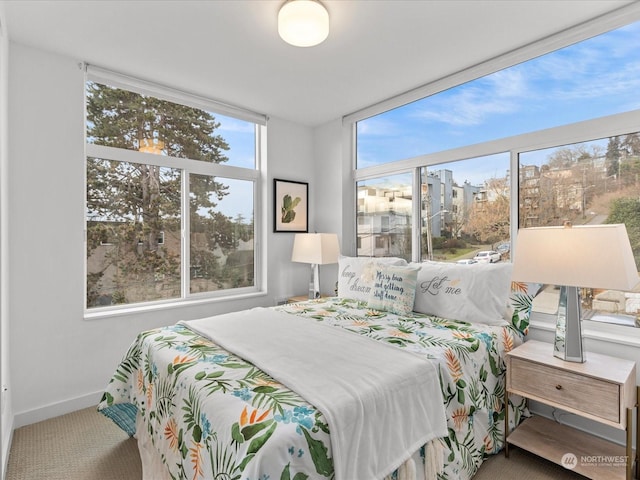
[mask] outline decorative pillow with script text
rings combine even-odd
[[[378,310],[382,310],[401,315],[405,315],[409,313],[413,310],[415,295],[417,276],[420,267],[410,266],[400,266],[379,264],[375,270],[374,285],[371,291],[368,301],[368,307]]]
[[[371,293],[374,284],[375,274],[375,269],[377,265],[407,265],[406,260],[396,257],[354,257],[340,256],[338,262],[339,266],[338,275],[338,297],[345,298],[367,302]]]
[[[460,264],[437,262],[427,262],[419,264],[422,269],[418,272],[414,310],[418,312],[455,320],[492,325],[498,325],[505,323],[504,316],[510,292],[512,267],[512,263],[482,264]]]

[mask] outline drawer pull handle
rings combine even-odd
[[[554,387],[558,390],[561,390],[562,389],[562,385],[559,384]]]

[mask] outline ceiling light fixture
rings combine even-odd
[[[317,0],[287,0],[280,9],[278,16],[278,32],[281,38],[286,42],[292,45],[302,47],[309,47],[317,45],[324,41],[327,37],[329,32],[329,14],[325,7]]]

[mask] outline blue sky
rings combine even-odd
[[[215,132],[225,139],[231,149],[225,152],[230,160],[224,164],[228,165],[249,168],[255,168],[255,125],[254,123],[223,116],[215,113],[211,113],[220,124]]]
[[[230,160],[224,164],[228,165],[249,168],[255,168],[255,124],[253,123],[212,113],[221,126],[215,131],[223,137],[231,149],[225,152]],[[218,210],[235,219],[239,214],[243,216],[245,223],[249,223],[253,213],[252,202],[246,201],[253,198],[253,182],[218,178],[220,182],[229,186],[229,193],[218,204]]]
[[[358,123],[358,167],[364,167],[445,150],[640,108],[640,22],[607,33],[495,73],[362,121]],[[496,170],[503,169],[502,160],[497,164],[483,160],[486,172],[468,172],[468,180],[494,177]],[[471,167],[473,162],[465,162],[465,169]],[[466,180],[454,175],[457,182]]]
[[[358,122],[358,167],[365,167],[566,124],[640,108],[640,22],[632,24],[456,87],[432,96]],[[228,165],[254,168],[254,127],[252,123],[214,114],[221,125],[217,131],[230,145]],[[455,180],[460,183],[466,180],[479,186],[488,178],[504,176],[509,166],[508,153],[484,158],[446,164],[441,166],[453,170]],[[232,218],[241,213],[247,220],[253,214],[246,201],[252,194],[250,182],[228,182],[231,192],[219,205],[220,210]],[[538,157],[533,152],[527,156],[528,161],[542,164],[550,151],[545,149]]]

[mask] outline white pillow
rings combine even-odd
[[[340,256],[338,262],[339,266],[338,277],[338,297],[352,299],[367,302],[374,284],[375,276],[375,267],[380,264],[389,265],[408,265],[404,259],[396,257],[352,257]]]
[[[373,309],[386,311],[400,315],[405,315],[409,313],[413,310],[415,296],[417,277],[417,273],[420,268],[414,265],[408,266],[402,266],[378,264],[375,269],[374,286],[371,291],[368,301],[368,307]]]
[[[426,262],[419,264],[423,268],[418,272],[414,310],[418,312],[455,320],[492,325],[504,324],[504,315],[510,292],[512,268],[512,263],[482,264],[460,264],[437,262]]]

